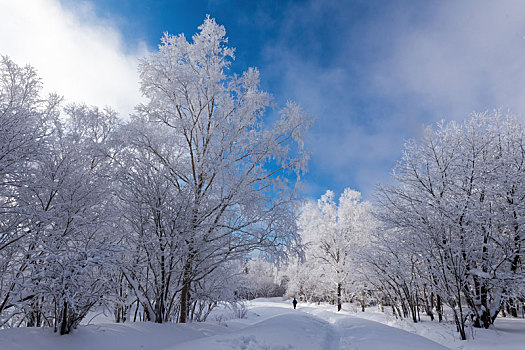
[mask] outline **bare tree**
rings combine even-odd
[[[170,210],[169,217],[177,222],[169,236],[176,240],[172,248],[177,250],[177,288],[170,295],[171,301],[178,294],[178,322],[186,322],[190,304],[192,285],[205,278],[222,264],[239,257],[254,249],[278,249],[294,238],[295,227],[291,205],[296,196],[294,180],[305,168],[308,157],[303,148],[302,140],[309,123],[300,108],[290,102],[280,112],[280,116],[270,129],[263,118],[271,100],[270,95],[259,90],[259,75],[257,69],[251,68],[240,76],[227,74],[234,50],[226,46],[225,30],[208,17],[190,44],[184,36],[164,36],[158,52],[143,60],[140,66],[141,89],[148,102],[137,107],[140,119],[157,130],[156,135],[169,135],[169,147],[159,140],[147,137],[140,139],[147,154],[142,154],[157,164],[163,181],[170,185],[169,194],[179,207]],[[157,228],[147,231],[140,229],[145,235],[159,237]],[[131,276],[130,283],[136,285],[135,291],[141,295],[140,287]]]

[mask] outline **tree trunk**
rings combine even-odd
[[[189,310],[189,295],[191,280],[191,261],[194,255],[191,252],[188,256],[186,261],[184,265],[184,269],[182,279],[182,286],[180,300],[180,306],[179,323],[186,323]]]
[[[180,308],[179,323],[187,323],[188,305],[189,284],[188,282],[184,282],[183,286],[182,287],[180,301]]]
[[[337,310],[338,312],[341,311],[342,307],[342,300],[341,302],[342,296],[342,288],[341,283],[338,283],[337,286]]]
[[[423,291],[423,296],[425,303],[426,314],[431,318],[431,321],[435,320],[434,319],[434,315],[432,311],[433,303],[433,295],[431,292],[430,297],[427,294],[426,290],[426,286],[424,286]]]
[[[515,304],[513,298],[509,299],[507,303],[508,307],[507,310],[510,315],[514,317],[518,317],[518,313],[517,308]]]
[[[442,304],[442,300],[439,294],[438,296],[437,294],[436,299],[436,310],[438,314],[438,321],[441,323],[443,320],[443,313]]]
[[[60,329],[60,335],[68,334],[69,333],[68,320],[67,313],[68,315],[68,305],[66,301],[64,301],[62,315],[62,319]]]
[[[466,336],[464,323],[462,318],[463,317],[458,315],[456,310],[454,310],[454,315],[455,321],[457,328],[457,330],[460,334],[461,340],[466,340]]]

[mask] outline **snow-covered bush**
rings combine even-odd
[[[282,296],[283,294],[277,277],[278,271],[276,265],[270,263],[262,259],[251,259],[244,265],[243,270],[244,273],[242,277],[241,295],[246,298],[251,299],[261,297],[267,297]]]

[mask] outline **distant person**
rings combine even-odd
[[[294,309],[296,309],[297,301],[295,297],[294,298],[292,302]]]

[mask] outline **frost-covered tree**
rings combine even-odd
[[[122,214],[121,227],[123,234],[122,246],[123,252],[121,269],[122,275],[129,284],[132,292],[144,310],[147,320],[162,322],[171,320],[177,312],[178,295],[180,294],[185,242],[188,225],[191,220],[190,203],[187,192],[173,177],[173,167],[179,166],[181,154],[177,136],[172,130],[160,127],[141,118],[136,118],[121,130],[119,138],[124,146],[118,156],[119,166],[117,170],[119,209]]]
[[[420,288],[424,285],[422,277],[427,270],[423,269],[425,265],[421,263],[420,255],[411,247],[409,241],[404,240],[402,232],[387,230],[379,226],[373,233],[369,247],[362,252],[361,256],[363,264],[363,276],[367,282],[374,286],[375,291],[379,293],[379,298],[382,305],[386,304],[392,307],[393,314],[397,317],[406,318],[410,317],[414,323],[419,321],[419,314],[420,298],[426,292],[420,293]],[[433,317],[432,310],[427,307],[427,313]],[[436,309],[440,313],[442,308],[438,305]]]
[[[334,289],[331,283],[326,278],[325,269],[320,266],[316,260],[312,259],[307,259],[294,258],[289,260],[283,273],[288,279],[285,297],[290,298],[295,297],[303,301],[310,302],[333,301]]]
[[[53,322],[55,330],[59,329],[61,334],[66,334],[76,327],[91,307],[101,300],[108,291],[108,283],[102,276],[116,248],[110,231],[114,230],[109,172],[110,168],[110,145],[111,131],[116,125],[116,114],[110,110],[103,111],[81,105],[66,106],[64,115],[55,118],[48,128],[49,133],[45,141],[45,152],[31,164],[34,170],[20,194],[20,201],[24,204],[31,234],[24,249],[24,253],[30,278],[22,284],[21,299],[30,299],[30,304],[25,307],[29,325],[38,325]]]
[[[17,65],[7,57],[1,57],[0,64],[0,317],[0,325],[5,324],[13,314],[12,310],[17,305],[25,302],[24,298],[20,299],[21,282],[25,280],[28,269],[26,248],[32,233],[30,225],[31,213],[26,204],[20,200],[21,191],[33,183],[35,171],[34,163],[45,154],[46,123],[48,119],[58,114],[58,104],[60,99],[53,94],[46,98],[41,97],[41,83],[34,69],[29,66],[21,67]]]
[[[342,306],[344,295],[362,294],[363,290],[355,287],[362,285],[357,269],[359,265],[359,252],[367,245],[369,233],[372,228],[371,207],[368,202],[362,202],[360,193],[346,188],[336,203],[333,191],[327,191],[316,204],[310,202],[305,204],[302,209],[298,220],[302,242],[305,246],[305,253],[306,263],[309,267],[303,272],[297,270],[296,278],[305,274],[317,284],[317,292],[326,289],[331,291],[330,295],[317,296],[321,300],[325,300],[331,297],[336,303],[339,312]],[[306,296],[304,285],[299,288]],[[319,288],[319,285],[324,285],[328,288]],[[290,276],[291,280],[295,278]]]
[[[222,264],[238,259],[254,249],[269,249],[278,250],[293,238],[295,229],[291,204],[295,197],[294,178],[304,170],[308,157],[303,148],[302,140],[309,123],[301,109],[290,102],[280,112],[280,116],[270,128],[263,117],[271,102],[271,96],[259,89],[259,72],[252,68],[240,75],[228,73],[235,51],[226,46],[225,28],[207,17],[189,43],[183,35],[173,36],[165,34],[158,51],[140,63],[141,90],[148,102],[137,107],[138,118],[155,130],[156,135],[170,135],[167,148],[161,139],[143,138],[145,149],[141,156],[158,165],[151,170],[155,178],[147,179],[150,183],[139,184],[159,191],[160,196],[143,199],[150,202],[160,198],[159,205],[148,204],[150,226],[137,226],[137,220],[133,221],[134,233],[144,242],[155,241],[158,249],[165,244],[170,244],[170,250],[178,253],[169,255],[176,267],[165,268],[166,260],[156,261],[157,257],[146,258],[148,264],[161,274],[175,271],[177,286],[163,297],[178,301],[178,322],[186,322],[191,302],[191,291],[194,285],[215,271]],[[168,221],[157,228],[150,210],[169,210]],[[134,277],[127,274],[138,296],[143,294],[144,287],[139,285]],[[160,230],[169,231],[165,239]]]
[[[466,338],[465,325],[468,320],[476,327],[488,327],[494,322],[504,302],[515,304],[515,300],[524,298],[519,284],[523,282],[523,221],[524,217],[523,166],[525,160],[524,145],[525,128],[512,118],[496,114],[475,115],[463,124],[440,124],[437,129],[428,129],[422,141],[407,143],[403,159],[396,166],[394,173],[396,184],[380,188],[378,199],[381,206],[380,217],[386,228],[391,230],[402,244],[395,248],[416,256],[427,285],[432,286],[432,291],[452,308],[462,339]]]

